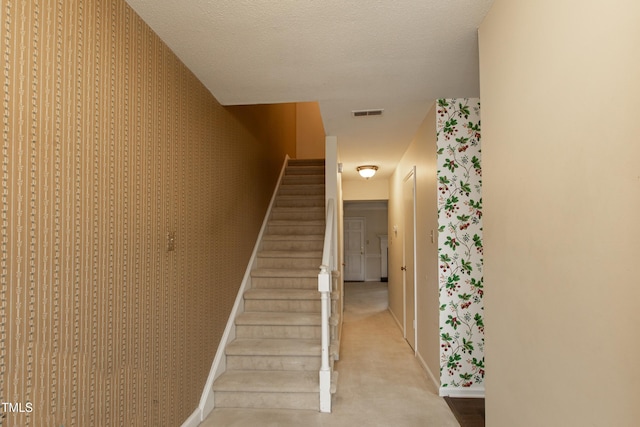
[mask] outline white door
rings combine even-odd
[[[344,242],[345,246],[344,253],[345,265],[344,267],[345,275],[344,281],[364,281],[365,277],[365,256],[364,251],[365,219],[360,217],[345,217],[343,222],[344,226]]]
[[[404,273],[405,316],[405,337],[410,346],[415,350],[416,342],[416,331],[415,282],[415,166],[405,179],[403,186],[404,246],[403,254],[404,260],[402,268]]]

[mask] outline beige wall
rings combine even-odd
[[[486,396],[487,426],[635,426],[640,418],[640,365],[637,358],[640,353],[640,281],[637,268],[640,251],[640,145],[638,141],[640,110],[640,5],[637,1],[575,2],[548,0],[511,1],[497,0],[480,28],[480,43],[485,224]]]
[[[343,181],[343,188],[345,200],[387,200],[389,197],[389,190],[390,180],[378,177],[374,177],[368,180],[359,177],[355,180],[347,180]]]
[[[317,102],[305,102],[296,104],[296,150],[298,159],[320,159],[325,158],[325,134],[320,109]]]
[[[404,316],[403,307],[403,279],[401,269],[403,258],[403,236],[404,223],[402,205],[402,184],[405,177],[414,165],[416,166],[416,243],[417,259],[416,266],[417,292],[416,296],[418,309],[417,316],[418,335],[417,352],[439,385],[439,322],[438,277],[437,267],[438,259],[437,244],[431,242],[431,230],[433,230],[436,243],[438,223],[437,217],[436,144],[436,117],[434,104],[419,128],[411,144],[403,156],[390,180],[389,195],[389,286],[390,309],[401,323]],[[397,237],[393,231],[393,225],[398,225]]]
[[[0,401],[34,405],[31,414],[7,414],[7,425],[180,426],[197,405],[285,154],[295,155],[295,125],[283,125],[296,115],[294,106],[266,106],[225,110],[123,1],[61,1],[19,2],[4,0],[0,9],[3,104],[2,167],[0,282]],[[176,233],[176,250],[167,253],[167,232]],[[266,138],[258,140],[258,130],[266,131]]]

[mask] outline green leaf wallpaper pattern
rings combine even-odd
[[[437,133],[439,250],[440,346],[440,379],[442,388],[458,388],[483,387],[485,370],[484,365],[483,249],[482,238],[482,191],[480,99],[441,99],[437,101]]]

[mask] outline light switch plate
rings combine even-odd
[[[175,232],[168,232],[167,235],[167,251],[174,251],[175,249],[175,241],[176,235],[175,237]]]

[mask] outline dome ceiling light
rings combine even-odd
[[[358,165],[357,170],[361,177],[368,179],[374,176],[378,169],[378,166],[372,165],[362,165],[364,166],[359,166]]]

